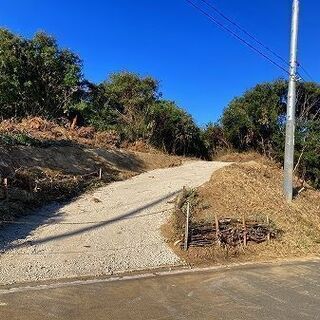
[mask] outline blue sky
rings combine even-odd
[[[143,75],[151,75],[160,80],[162,92],[165,98],[176,101],[180,106],[188,110],[200,125],[217,120],[230,100],[258,82],[271,80],[286,75],[254,53],[227,34],[223,32],[183,0],[63,0],[1,0],[0,24],[24,36],[31,37],[36,31],[43,30],[55,36],[61,46],[69,48],[80,55],[83,60],[85,76],[90,80],[98,82],[104,80],[111,72],[125,70],[137,72]],[[291,10],[291,0],[208,0],[284,57],[288,57]],[[320,68],[319,54],[320,44],[318,38],[320,27],[318,16],[320,9],[319,0],[302,0],[299,52],[299,59],[317,81]]]

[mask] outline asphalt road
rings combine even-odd
[[[250,319],[254,320],[277,319],[288,319],[292,320],[305,319],[320,319],[320,260],[302,262],[257,266],[236,267],[229,270],[223,269],[219,271],[195,272],[186,274],[166,275],[118,281],[100,280],[66,284],[57,284],[41,287],[14,288],[9,290],[0,287],[0,319],[20,320],[75,319],[80,320],[97,319],[110,320],[123,319],[127,320],[154,319],[228,319]]]

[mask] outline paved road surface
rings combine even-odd
[[[214,320],[220,319],[227,320],[274,320],[315,320],[320,319],[320,261],[313,261],[270,266],[242,267],[229,270],[168,276],[158,276],[150,278],[109,282],[101,282],[86,284],[69,284],[62,287],[56,286],[40,289],[21,288],[10,293],[0,289],[0,319],[21,320],[45,320],[58,319],[69,320],[73,319],[82,320],[163,320],[167,319]]]
[[[202,184],[209,179],[214,171],[228,164],[216,162],[192,161],[179,167],[160,169],[145,173],[128,180],[114,183],[99,189],[92,194],[87,194],[64,206],[51,206],[24,219],[28,223],[14,225],[1,230],[0,237],[0,272],[0,285],[16,282],[44,280],[91,275],[95,276],[125,271],[152,268],[182,263],[166,244],[160,232],[160,227],[166,220],[174,204],[170,202],[184,186],[194,187]]]

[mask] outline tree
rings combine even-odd
[[[217,152],[224,150],[229,149],[230,149],[230,143],[228,142],[223,129],[221,125],[218,123],[213,123],[209,122],[202,131],[202,140],[204,141],[205,147],[208,151],[208,153],[211,159]]]
[[[22,38],[17,36],[5,29],[0,29],[0,107],[1,109],[0,114],[2,118],[32,116],[39,115],[51,118],[62,116],[73,104],[79,102],[82,92],[82,65],[80,60],[77,55],[68,50],[59,48],[54,38],[49,36],[42,32],[36,34],[31,40]]]
[[[287,87],[287,81],[279,80],[274,82],[260,84],[248,91],[241,97],[234,99],[225,110],[221,120],[222,126],[227,139],[233,147],[240,151],[252,149],[283,162],[284,151],[286,115]],[[319,177],[320,159],[320,133],[319,129],[320,115],[320,85],[313,83],[299,83],[297,90],[296,121],[296,134],[295,139],[296,143],[295,156],[295,160],[297,164],[297,170],[303,178],[312,182],[315,186],[320,187]]]
[[[147,115],[147,119],[150,136],[149,141],[157,147],[174,154],[187,155],[206,156],[206,150],[202,139],[200,130],[194,122],[191,116],[181,109],[173,102],[164,100],[160,100],[152,106]]]
[[[273,138],[275,135],[279,135],[279,130],[281,131],[283,124],[281,120],[285,115],[286,108],[284,103],[287,83],[281,80],[271,83],[266,83],[258,85],[253,89],[246,92],[242,97],[236,98],[231,102],[224,112],[221,121],[227,138],[234,148],[241,150],[255,149],[267,155],[271,155],[274,151]]]
[[[147,135],[147,129],[145,119],[145,115],[153,104],[157,101],[160,96],[158,89],[158,82],[154,79],[150,77],[143,77],[137,74],[126,72],[113,73],[106,81],[98,85],[92,85],[90,89],[91,95],[89,103],[91,112],[90,121],[93,125],[101,129],[115,128],[122,132],[125,137],[130,140],[134,140],[138,138],[145,138]]]

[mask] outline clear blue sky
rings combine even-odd
[[[217,120],[223,109],[233,97],[238,95],[258,82],[270,80],[286,75],[280,71],[218,28],[183,0],[54,0],[1,0],[0,24],[21,35],[29,37],[39,30],[45,31],[55,36],[61,46],[69,48],[79,54],[83,60],[85,76],[90,80],[98,82],[106,78],[108,74],[114,71],[127,70],[137,72],[143,75],[152,75],[161,81],[161,87],[164,97],[175,101],[190,112],[200,124]],[[276,50],[284,57],[288,57],[291,10],[291,0],[209,0],[227,15],[233,18],[265,43]],[[319,23],[320,2],[315,0],[301,0],[300,60],[317,81],[320,69],[319,50],[320,21]]]

